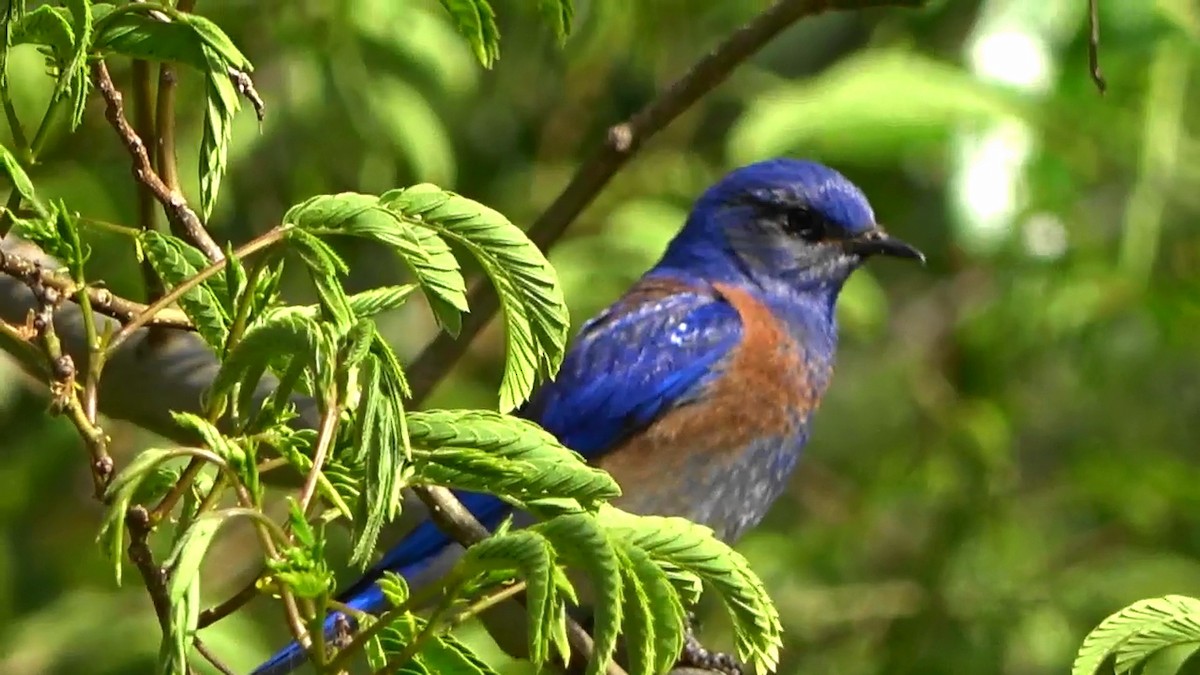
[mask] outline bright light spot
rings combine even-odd
[[[983,132],[961,134],[956,145],[958,151],[957,164],[959,168],[954,177],[954,197],[969,246],[989,248],[1009,235],[1015,213],[1020,207],[1022,170],[1032,151],[1034,140],[1028,127],[1016,119],[996,124]]]
[[[1009,28],[1004,28],[981,33],[968,45],[968,57],[972,70],[984,79],[1011,85],[1023,90],[1043,92],[1049,89],[1052,80],[1053,61],[1048,44],[1042,37],[1027,31]]]
[[[1025,223],[1023,229],[1023,241],[1025,248],[1030,255],[1043,259],[1052,260],[1060,258],[1065,254],[1068,244],[1068,233],[1062,222],[1055,215],[1044,213],[1032,215]]]

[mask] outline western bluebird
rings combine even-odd
[[[924,260],[918,249],[883,232],[862,190],[836,171],[814,162],[778,158],[735,169],[704,193],[659,262],[612,305],[583,325],[554,381],[544,384],[520,412],[615,478],[624,492],[614,505],[633,513],[683,517],[711,527],[720,538],[732,542],[760,521],[783,490],[809,436],[811,420],[831,379],[837,338],[834,304],[845,281],[869,256],[882,255]],[[415,587],[440,576],[462,551],[430,521],[423,521],[338,599],[366,613],[382,610],[386,601],[375,582],[386,569],[399,573]],[[496,527],[512,508],[489,494],[459,493],[466,506],[489,528]],[[254,672],[261,675],[286,673],[303,661],[303,652],[294,642]]]

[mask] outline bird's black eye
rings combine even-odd
[[[791,209],[785,214],[784,229],[789,235],[811,242],[817,242],[824,238],[825,232],[824,223],[820,216],[808,209]]]

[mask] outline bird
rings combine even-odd
[[[710,528],[722,540],[732,544],[760,521],[785,488],[808,441],[814,415],[831,381],[837,344],[836,302],[846,280],[867,260],[881,255],[924,262],[922,251],[883,230],[864,192],[840,172],[818,162],[784,157],[760,161],[731,170],[696,199],[684,223],[659,260],[619,298],[580,327],[555,377],[542,385],[516,414],[536,423],[615,479],[623,492],[613,505],[635,514],[682,517]],[[399,573],[413,588],[435,580],[463,550],[428,519],[415,527],[338,597],[343,604],[372,614],[387,608],[377,581],[385,571]],[[488,528],[496,528],[513,510],[507,503],[484,493],[458,492],[459,499]],[[254,671],[254,675],[283,675],[303,662],[304,652],[294,641]]]

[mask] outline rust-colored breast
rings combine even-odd
[[[696,399],[673,410],[599,460],[599,466],[610,472],[626,490],[658,481],[670,482],[690,473],[695,464],[731,464],[739,459],[754,441],[771,438],[786,439],[796,434],[821,397],[808,376],[805,352],[770,309],[746,290],[724,284],[714,284],[714,290],[740,314],[743,332],[741,341],[721,363],[719,374]]]

